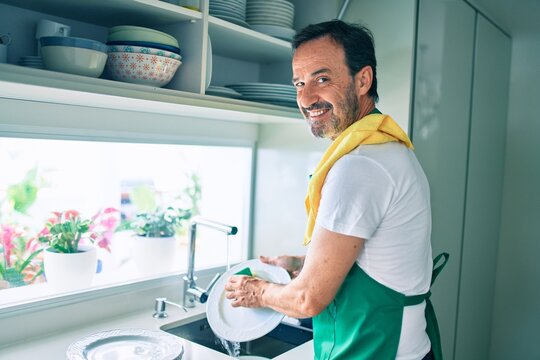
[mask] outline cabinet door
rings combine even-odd
[[[412,135],[417,155],[430,181],[433,225],[432,230],[432,242],[434,255],[444,251],[450,253],[450,260],[434,286],[432,299],[438,319],[445,359],[453,359],[455,325],[457,313],[458,291],[465,197],[471,88],[475,11],[461,1],[419,0],[417,50]]]
[[[470,134],[466,202],[459,298],[459,309],[457,325],[455,359],[489,359],[489,351],[499,232],[505,150],[507,108],[509,81],[511,40],[495,26],[479,14],[477,18]]]

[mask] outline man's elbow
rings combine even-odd
[[[306,318],[311,317],[317,316],[319,314],[327,307],[328,303],[322,302],[321,297],[314,294],[309,294],[303,293],[300,299],[300,311]]]

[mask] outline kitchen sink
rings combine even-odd
[[[312,339],[313,337],[311,329],[307,327],[294,325],[282,322],[276,328],[266,335],[258,339],[247,342],[240,343],[240,356],[245,355],[257,356],[273,358],[298,346]],[[202,318],[185,324],[170,328],[166,326],[162,327],[162,330],[182,338],[209,348],[229,355],[227,351],[213,332],[206,318]]]

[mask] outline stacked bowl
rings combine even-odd
[[[114,80],[132,83],[161,87],[169,83],[181,64],[180,48],[177,40],[170,35],[153,29],[135,26],[122,25],[110,28],[107,42],[109,59],[107,63],[108,74]]]
[[[99,77],[103,72],[107,59],[107,46],[100,42],[94,40],[74,37],[54,36],[44,36],[39,39],[42,58],[46,69],[56,71],[92,77]]]
[[[286,0],[247,0],[246,11],[246,20],[253,30],[288,41],[291,41],[295,34],[293,27],[294,21],[294,4]]]

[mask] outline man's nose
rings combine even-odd
[[[319,99],[318,95],[315,90],[310,86],[305,85],[302,89],[297,95],[297,101],[299,105],[303,108],[308,108],[319,101]]]

